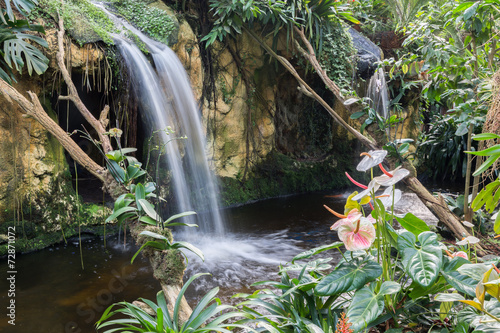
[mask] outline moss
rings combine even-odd
[[[133,0],[114,0],[113,3],[119,13],[123,16],[140,30],[152,38],[160,42],[169,45],[176,44],[179,27],[177,20],[168,14],[165,10],[152,6],[148,6],[149,1]]]
[[[333,27],[331,33],[326,34],[324,38],[323,50],[320,55],[319,60],[321,65],[325,70],[329,78],[338,84],[341,88],[348,89],[352,82],[353,70],[353,60],[356,53],[350,36],[340,24],[337,26]]]
[[[254,168],[250,177],[246,180],[225,177],[221,179],[222,187],[222,198],[223,204],[227,206],[237,204],[244,203],[255,200],[291,194],[325,190],[337,190],[348,185],[348,181],[344,174],[345,170],[352,172],[353,165],[348,154],[335,156],[333,155],[320,161],[300,161],[275,151],[266,156],[268,157]],[[344,149],[348,150],[347,144],[345,144]]]
[[[111,19],[100,9],[95,6],[88,0],[66,0],[63,7],[60,1],[56,0],[40,0],[37,8],[32,13],[30,18],[44,17],[48,16],[57,21],[58,12],[62,14],[66,31],[81,45],[92,42],[103,41],[109,44],[113,44],[112,39],[108,33],[117,31]]]
[[[153,273],[156,279],[158,279],[162,284],[171,285],[177,285],[182,284],[182,278],[186,267],[184,262],[184,258],[181,252],[177,250],[165,250],[167,251],[156,252],[154,259],[151,259],[151,263],[153,267]]]
[[[67,226],[63,229],[64,233],[61,230],[57,231],[47,232],[41,225],[27,221],[16,222],[11,221],[0,224],[0,239],[5,238],[1,236],[6,235],[9,227],[15,227],[16,233],[15,248],[17,253],[27,253],[40,250],[55,244],[61,243],[71,237],[76,236],[82,233],[100,236],[104,235],[104,225],[91,225],[88,222],[86,225],[80,226],[80,231],[76,223]],[[109,225],[105,227],[107,236],[118,232],[117,226]],[[0,257],[7,255],[7,243],[0,241]]]

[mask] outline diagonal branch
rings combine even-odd
[[[103,148],[104,154],[112,150],[113,150],[111,144],[109,137],[104,134],[107,131],[103,125],[106,123],[95,118],[82,101],[79,96],[76,87],[71,78],[71,76],[65,64],[64,59],[65,54],[64,51],[64,38],[65,30],[62,16],[59,14],[59,29],[57,33],[58,45],[58,51],[56,55],[57,62],[65,82],[68,88],[69,96],[60,97],[61,100],[71,100],[86,120],[96,131]],[[105,113],[107,105],[101,114]]]
[[[31,99],[31,102],[10,85],[4,81],[0,79],[0,92],[11,104],[14,100],[27,115],[31,116],[35,119],[49,132],[56,137],[56,138],[71,156],[72,158],[95,176],[102,181],[104,180],[105,169],[92,160],[55,121],[50,118],[41,105],[37,96],[32,91],[27,91]]]
[[[352,127],[339,115],[335,111],[328,103],[324,100],[302,79],[293,66],[289,63],[287,59],[277,54],[266,44],[252,31],[246,28],[244,28],[246,32],[260,44],[268,53],[279,61],[296,79],[299,83],[301,91],[306,91],[306,95],[313,98],[321,104],[330,114],[334,119],[337,122],[349,132],[353,135],[363,144],[371,149],[376,149],[376,144],[368,138]],[[340,95],[340,90],[337,88]],[[343,98],[340,100],[343,101]]]

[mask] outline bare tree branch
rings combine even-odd
[[[66,67],[64,60],[64,38],[65,30],[62,16],[59,14],[59,29],[57,34],[58,38],[58,51],[56,55],[57,62],[65,82],[68,88],[69,95],[60,97],[58,98],[62,100],[71,100],[75,105],[79,111],[87,121],[96,131],[103,148],[104,154],[112,150],[113,150],[109,137],[104,134],[106,131],[102,121],[97,120],[87,108],[80,98],[77,90]]]
[[[91,159],[73,140],[66,131],[63,130],[45,111],[41,105],[39,100],[36,94],[30,91],[28,93],[31,99],[31,102],[10,85],[6,82],[0,79],[0,92],[11,104],[14,100],[22,109],[27,115],[31,116],[35,119],[58,140],[75,161],[103,182],[106,170]]]

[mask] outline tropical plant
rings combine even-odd
[[[147,171],[142,168],[142,164],[134,157],[126,155],[136,151],[136,148],[122,148],[119,139],[122,133],[121,129],[113,128],[106,133],[116,139],[119,149],[109,152],[105,154],[108,169],[117,182],[123,185],[127,191],[119,196],[115,201],[112,214],[106,219],[105,224],[116,219],[121,227],[124,222],[128,220],[138,221],[143,224],[153,226],[161,230],[174,226],[180,226],[197,227],[196,224],[183,223],[174,221],[180,218],[196,214],[193,210],[173,215],[166,220],[163,220],[158,212],[153,201],[162,199],[153,192],[156,190],[156,184],[150,181],[143,185],[139,180],[148,177]],[[139,233],[139,236],[153,238],[145,241],[140,248],[131,259],[132,264],[136,257],[146,246],[158,251],[175,250],[182,248],[189,250],[204,260],[204,255],[200,250],[188,242],[180,241],[174,242],[161,234],[150,230],[146,230]],[[177,139],[175,138],[163,143],[162,148],[172,140]],[[173,129],[167,128],[168,133],[173,134]],[[159,146],[160,152],[159,160],[161,154],[161,150]]]
[[[141,298],[139,300],[145,303],[144,307],[139,306],[125,301],[114,304],[107,308],[96,325],[97,330],[105,329],[104,333],[109,333],[119,331],[124,331],[170,333],[179,333],[188,332],[192,333],[213,332],[226,332],[230,333],[233,328],[245,326],[235,323],[228,323],[227,320],[237,317],[245,317],[245,314],[237,311],[226,312],[235,309],[231,306],[220,304],[220,300],[216,298],[219,288],[217,287],[205,294],[194,308],[190,316],[185,322],[181,322],[179,318],[179,312],[184,294],[189,285],[198,277],[208,273],[201,273],[193,276],[184,284],[172,309],[168,305],[164,296],[163,291],[157,292],[157,303]],[[115,319],[110,318],[116,316],[120,317]]]
[[[350,324],[349,330],[360,332],[383,323],[391,321],[400,326],[420,321],[429,325],[459,325],[444,321],[439,315],[439,306],[432,303],[432,294],[452,288],[472,294],[477,281],[457,272],[457,268],[470,262],[466,259],[471,255],[470,250],[475,240],[465,238],[463,247],[469,254],[463,252],[461,247],[456,246],[454,251],[440,243],[436,234],[430,230],[426,223],[409,212],[404,216],[396,216],[393,212],[394,205],[401,197],[401,193],[393,185],[409,174],[407,170],[399,168],[388,172],[381,164],[387,155],[387,151],[369,151],[358,165],[357,171],[372,171],[377,164],[384,174],[372,178],[371,182],[366,186],[347,176],[355,184],[364,190],[359,193],[355,192],[347,199],[343,215],[325,207],[333,214],[340,218],[330,229],[338,231],[340,241],[312,249],[299,254],[289,264],[280,268],[281,282],[265,281],[253,285],[269,285],[270,289],[264,289],[254,293],[236,295],[247,299],[239,305],[251,318],[244,321],[258,323],[259,332],[333,332],[337,323]],[[333,258],[308,259],[328,250],[338,249],[343,244],[347,250],[333,269],[329,263]],[[392,225],[395,218],[403,229],[397,233]],[[371,205],[372,213],[364,217],[364,205]],[[290,271],[300,271],[297,279],[289,276]],[[374,194],[381,187],[387,187],[381,195]]]
[[[41,75],[48,67],[48,60],[42,52],[35,45],[46,47],[48,46],[47,42],[40,37],[25,32],[29,31],[34,32],[44,33],[43,27],[35,24],[31,24],[26,20],[17,19],[14,13],[12,4],[24,16],[28,15],[37,3],[37,0],[5,0],[1,9],[0,36],[0,46],[2,49],[0,60],[0,78],[9,83],[15,82],[13,69],[21,73],[25,65],[30,76],[34,72]]]
[[[266,25],[271,23],[273,27],[273,36],[277,37],[279,30],[285,30],[288,38],[294,35],[294,27],[304,28],[306,34],[320,55],[323,45],[323,41],[326,35],[333,32],[331,23],[338,24],[340,19],[356,23],[360,23],[352,15],[347,4],[333,0],[315,0],[305,1],[301,0],[273,1],[263,2],[259,1],[227,0],[210,0],[210,6],[216,19],[213,29],[201,41],[207,41],[207,46],[211,44],[218,38],[221,42],[225,37],[235,33],[241,33],[245,25],[252,26],[256,24]]]
[[[483,207],[491,214],[496,209],[500,202],[500,174],[497,169],[497,179],[493,181],[480,191],[476,198],[475,198],[471,204],[472,211],[477,211]],[[475,152],[468,151],[467,153],[479,156],[488,156],[487,160],[474,172],[474,176],[480,175],[493,165],[500,159],[500,143],[481,151]],[[500,140],[500,136],[492,133],[483,133],[473,137],[474,140],[491,140],[493,139]],[[494,232],[500,235],[500,214],[498,214],[494,222]]]

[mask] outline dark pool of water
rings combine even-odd
[[[106,248],[101,237],[86,237],[82,243],[84,270],[81,266],[78,239],[34,253],[16,256],[16,314],[15,327],[8,324],[9,317],[4,316],[0,321],[0,332],[35,332],[39,333],[66,332],[94,332],[93,325],[107,306],[115,302],[125,300],[131,302],[139,297],[154,299],[160,285],[152,276],[152,270],[144,259],[140,258],[131,265],[129,260],[138,248],[129,241],[124,247],[123,239],[119,242],[116,235],[107,239]],[[228,214],[232,231],[222,237],[210,237],[190,236],[177,231],[176,239],[189,241],[201,248],[206,256],[205,263],[189,254],[189,264],[186,276],[200,272],[211,272],[211,276],[197,280],[186,296],[191,305],[204,293],[214,286],[221,286],[220,297],[226,302],[231,302],[231,297],[234,293],[251,291],[251,283],[262,280],[275,279],[278,265],[286,263],[297,253],[310,248],[335,241],[337,236],[328,229],[335,219],[321,205],[326,204],[341,211],[345,200],[344,196],[328,197],[323,193],[318,193],[273,199],[229,209]],[[1,282],[0,307],[5,310],[10,299],[7,295],[9,287],[5,275],[8,269],[6,260],[1,260],[0,269],[4,277]]]

